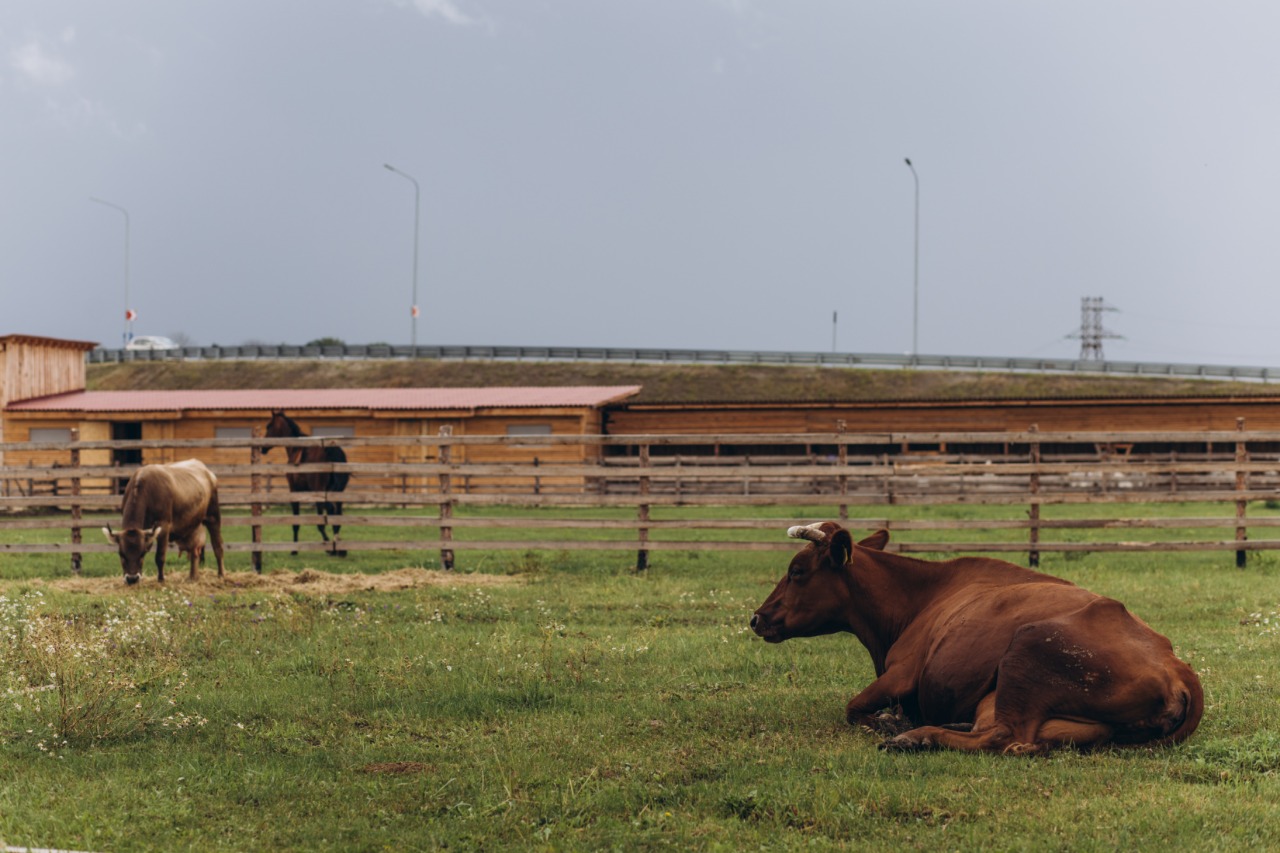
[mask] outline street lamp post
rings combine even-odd
[[[124,317],[123,346],[127,346],[132,337],[132,325],[135,315],[130,306],[130,219],[128,210],[121,206],[92,196],[91,201],[114,209],[123,214],[125,223],[124,284]]]
[[[910,158],[903,158],[912,173],[915,183],[914,271],[913,278],[913,317],[912,348],[911,353],[914,358],[918,353],[918,346],[919,270],[919,183],[918,176]]]
[[[417,180],[407,173],[389,164],[383,164],[386,169],[407,179],[413,184],[415,192],[414,254],[412,280],[411,329],[411,345],[416,353],[416,330],[419,313],[418,300],[418,276],[420,197],[420,188]]]

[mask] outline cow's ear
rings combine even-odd
[[[158,525],[154,528],[145,532],[144,537],[144,547],[149,547],[162,532],[162,527]]]
[[[889,541],[890,535],[888,530],[881,529],[860,541],[857,544],[862,547],[877,550],[883,550]]]
[[[109,526],[103,526],[102,531],[109,542],[117,546],[119,545],[119,535],[111,530]]]
[[[853,547],[853,541],[850,533],[843,529],[838,529],[829,537],[829,560],[834,567],[843,567],[849,560]]]
[[[826,521],[817,526],[829,540],[838,531],[843,529],[838,523],[830,521]]]

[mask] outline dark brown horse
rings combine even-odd
[[[304,472],[286,474],[290,492],[317,492],[340,493],[346,489],[350,476],[347,472]],[[285,447],[290,465],[318,463],[345,463],[347,458],[343,450],[336,446]],[[278,410],[273,412],[265,431],[265,437],[272,438],[302,437],[306,434],[299,425],[282,411]],[[323,500],[315,503],[317,515],[342,516],[342,505],[341,501]],[[316,525],[324,541],[329,542],[324,523]],[[292,511],[295,516],[300,515],[300,502],[291,502]],[[293,528],[293,542],[298,542],[299,525],[295,524]],[[341,524],[332,524],[335,540],[341,528]],[[268,453],[271,447],[262,447],[262,454]],[[346,556],[346,551],[336,551],[337,556]]]

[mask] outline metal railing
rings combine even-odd
[[[218,360],[329,359],[402,359],[555,361],[786,365],[817,366],[1092,374],[1186,378],[1268,382],[1280,378],[1280,368],[1268,367],[1146,362],[952,355],[733,350],[550,346],[394,345],[276,346],[246,345],[184,347],[168,350],[95,349],[86,354],[89,363],[101,363],[187,359]]]

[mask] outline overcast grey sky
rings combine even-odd
[[[1081,296],[1101,296],[1121,311],[1106,315],[1109,359],[1280,365],[1280,59],[1280,6],[1273,2],[1146,0],[856,2],[847,0],[4,0],[0,18],[0,331],[120,343],[124,324],[124,216],[89,199],[97,196],[129,210],[131,304],[137,333],[184,334],[195,343],[297,343],[327,335],[358,343],[410,341],[414,187],[382,164],[411,173],[421,185],[418,343],[831,350],[834,310],[840,351],[907,352],[912,348],[913,162],[920,178],[919,345],[920,353],[1074,357]]]

